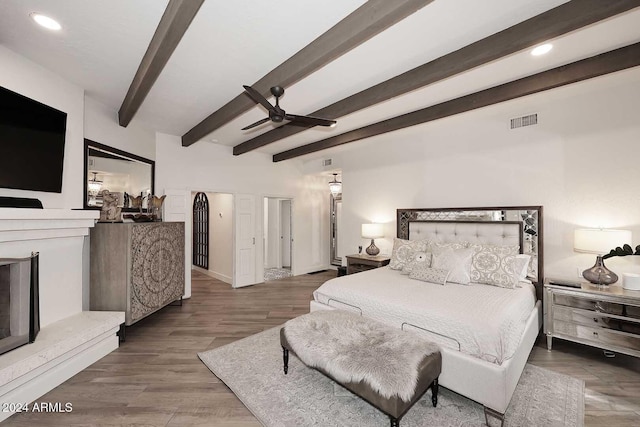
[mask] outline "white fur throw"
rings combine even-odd
[[[316,368],[321,368],[338,381],[342,383],[363,381],[385,398],[396,396],[407,402],[414,396],[418,378],[418,366],[425,356],[439,351],[437,345],[411,332],[407,332],[386,325],[371,319],[339,310],[315,312],[295,318],[285,323],[285,336],[292,350],[305,365]]]

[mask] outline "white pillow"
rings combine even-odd
[[[394,244],[391,259],[389,265],[390,268],[396,270],[402,270],[404,266],[412,261],[417,252],[425,252],[427,247],[428,242],[425,240],[419,240],[413,241],[394,238]]]
[[[531,256],[526,254],[520,254],[515,256],[514,265],[514,269],[518,274],[518,281],[526,281],[528,276],[530,260],[531,260]]]
[[[448,282],[463,284],[469,284],[470,280],[470,269],[474,252],[474,248],[454,249],[449,248],[438,253],[432,253],[432,268],[439,269],[449,270]]]

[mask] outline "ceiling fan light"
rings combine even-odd
[[[333,173],[334,177],[333,181],[329,182],[329,187],[331,194],[335,197],[341,194],[342,192],[342,183],[339,181],[337,181],[337,173]]]

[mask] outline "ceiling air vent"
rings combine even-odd
[[[323,165],[324,167],[329,166],[333,165],[332,164],[332,159],[323,159]]]
[[[528,115],[520,117],[510,119],[510,129],[514,129],[538,124],[538,117],[537,113]]]

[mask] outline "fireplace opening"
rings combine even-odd
[[[39,257],[38,253],[33,253],[31,257],[17,259],[13,258],[0,258],[0,355],[23,345],[34,341],[40,329],[39,314],[39,290],[38,267]]]

